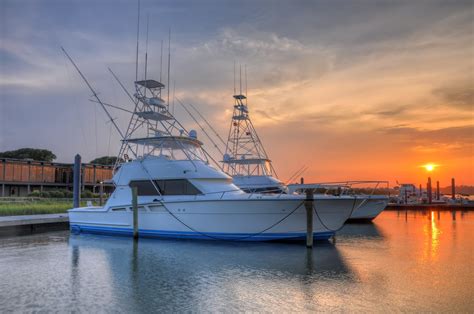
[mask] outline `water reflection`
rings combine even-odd
[[[326,282],[330,284],[335,281],[352,282],[356,279],[335,246],[328,243],[318,244],[315,250],[306,250],[302,244],[241,243],[181,241],[141,239],[137,242],[130,239],[90,235],[72,235],[69,240],[69,244],[73,251],[84,252],[93,251],[106,257],[106,264],[102,265],[111,275],[109,286],[113,288],[115,294],[120,291],[113,299],[117,300],[121,293],[131,294],[135,302],[130,310],[144,310],[150,306],[162,310],[196,310],[195,304],[206,308],[211,305],[214,307],[226,300],[226,307],[233,304],[236,310],[239,308],[239,300],[249,298],[253,295],[262,295],[256,302],[255,309],[263,305],[267,297],[277,295],[277,291],[292,286],[291,292],[296,299],[313,298],[318,292],[320,285]],[[77,263],[74,253],[71,262],[73,268]],[[105,269],[97,269],[99,273]]]
[[[343,228],[337,235],[339,237],[344,236],[348,238],[354,239],[358,239],[362,238],[370,240],[382,240],[385,236],[381,229],[375,224],[371,222],[367,223],[356,223],[346,224]]]
[[[122,312],[126,313],[158,311],[169,312],[202,312],[206,311],[291,312],[338,311],[378,312],[383,311],[453,311],[469,312],[474,306],[472,295],[474,273],[469,270],[474,256],[474,213],[456,213],[457,220],[453,220],[451,211],[427,212],[385,212],[371,224],[350,224],[338,233],[336,246],[330,243],[317,243],[313,250],[307,250],[303,244],[273,243],[237,243],[202,241],[183,241],[144,239],[135,242],[130,238],[111,237],[94,235],[71,235],[67,232],[1,239],[0,246],[0,308],[4,312]]]

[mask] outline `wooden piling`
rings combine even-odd
[[[452,178],[451,182],[452,194],[451,192],[452,196],[452,200],[455,200],[455,178]]]
[[[313,189],[306,189],[306,196],[305,203],[307,223],[306,243],[306,247],[308,248],[312,248],[313,246],[313,210],[314,200]]]
[[[73,208],[78,208],[80,205],[80,197],[81,177],[81,157],[78,153],[75,157],[74,161],[73,178]]]
[[[432,202],[432,190],[431,177],[428,177],[427,189],[428,203],[431,204]]]
[[[103,194],[104,190],[103,183],[101,180],[99,188],[99,205],[102,206],[103,206]]]
[[[440,188],[439,181],[437,181],[436,184],[436,199],[439,200],[440,200]]]
[[[138,190],[136,186],[135,186],[131,188],[132,190],[132,201],[133,219],[133,235],[134,239],[138,239]]]

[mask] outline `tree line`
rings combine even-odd
[[[43,161],[48,162],[52,162],[58,157],[51,151],[46,149],[26,148],[20,148],[20,149],[8,151],[0,152],[0,158],[7,158],[24,160]],[[114,165],[117,161],[117,157],[113,156],[103,156],[94,159],[90,161],[91,164],[106,165]],[[120,163],[124,160],[120,159]]]

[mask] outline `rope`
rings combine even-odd
[[[195,229],[177,217],[166,205],[164,200],[160,202],[168,213],[175,219],[190,230],[208,238],[216,240],[238,241],[254,237],[263,233],[274,227],[282,222],[294,213],[297,209],[303,205],[304,201],[303,201],[294,209],[287,215],[269,227],[259,232],[250,235],[232,239],[229,239],[217,237],[201,232]],[[155,189],[159,195],[163,197],[163,196],[158,187],[153,180],[151,175],[148,170],[143,163],[143,160],[140,160],[139,162],[145,172],[148,176],[150,181]]]
[[[195,229],[184,222],[180,219],[168,209],[164,202],[160,202],[168,213],[179,222],[188,228],[192,231],[198,233],[198,234],[209,238],[214,240],[237,241],[239,241],[257,236],[271,229],[281,223],[285,220],[300,208],[304,203],[304,201],[302,201],[299,205],[284,217],[269,227],[259,232],[249,235],[237,238],[230,239],[213,236],[203,232],[201,232]]]
[[[341,230],[344,226],[346,224],[343,224],[340,228],[333,230],[327,227],[322,220],[317,211],[314,204],[313,205],[313,209],[319,221],[324,228],[328,231],[333,232],[337,232]],[[354,197],[354,200],[351,211],[347,219],[346,220],[350,218],[351,217],[353,212],[355,208],[355,204],[357,199],[357,197]]]

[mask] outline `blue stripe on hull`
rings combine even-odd
[[[306,240],[306,233],[265,233],[257,235],[242,233],[217,233],[213,232],[202,234],[194,232],[169,231],[157,230],[145,230],[139,229],[139,237],[158,238],[202,239],[205,240],[230,240],[253,241],[289,240]],[[70,228],[72,232],[81,233],[79,232],[98,234],[103,234],[125,236],[133,236],[133,229],[127,228],[118,228],[102,227],[79,225],[71,225]],[[320,232],[318,233],[313,233],[313,238],[316,240],[327,240],[334,235],[334,232]]]

